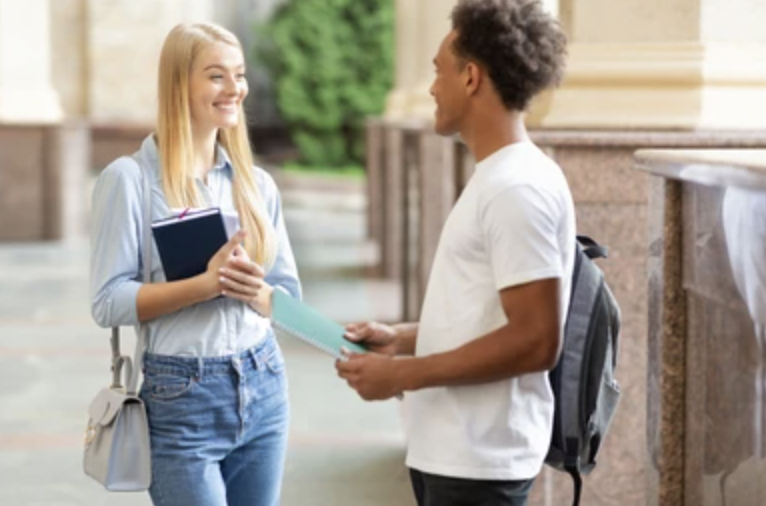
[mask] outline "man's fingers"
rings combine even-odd
[[[340,349],[341,353],[345,359],[346,362],[354,361],[358,361],[359,359],[363,358],[365,354],[361,354],[353,352],[344,346],[341,346]]]
[[[355,359],[358,355],[350,352],[342,347],[341,350],[346,350],[342,352],[344,358],[338,359],[336,362],[336,368],[340,374],[344,377],[350,374],[358,372],[359,365]],[[348,352],[351,355],[347,355]]]
[[[352,341],[360,341],[372,337],[372,333],[369,324],[365,323],[360,324],[353,324],[353,330],[349,329],[349,325],[346,329],[351,331],[345,334],[350,337]]]
[[[345,331],[344,337],[352,341],[358,341],[360,338],[359,331],[362,325],[363,324],[357,323],[350,323],[345,326],[346,333]]]

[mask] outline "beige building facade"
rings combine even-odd
[[[714,129],[752,130],[766,127],[766,32],[761,27],[761,20],[766,19],[766,4],[758,0],[620,0],[547,0],[544,5],[558,16],[570,40],[567,76],[561,87],[554,93],[542,98],[530,115],[529,125],[552,129],[656,129],[679,130]],[[448,16],[455,0],[397,0],[397,32],[396,85],[390,96],[386,117],[430,119],[434,107],[427,92],[432,78],[432,58],[449,26]]]

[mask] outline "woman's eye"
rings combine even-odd
[[[244,80],[246,76],[245,75],[244,73],[239,73],[241,74],[237,74],[236,77],[239,80]]]
[[[219,74],[215,74],[217,75],[212,75],[209,77],[213,80],[223,79],[224,76]]]

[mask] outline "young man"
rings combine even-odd
[[[431,273],[420,322],[388,326],[377,323],[349,325],[348,339],[367,343],[376,353],[352,356],[336,364],[340,376],[366,400],[385,399],[406,392],[407,460],[419,506],[482,505],[523,505],[546,455],[552,431],[553,399],[546,373],[557,361],[568,304],[575,245],[575,213],[568,186],[560,168],[528,139],[522,116],[533,96],[559,82],[565,58],[565,37],[537,0],[459,0],[452,14],[453,30],[445,37],[434,60],[436,75],[431,91],[436,103],[435,131],[445,136],[459,133],[477,161],[475,172],[445,222]]]

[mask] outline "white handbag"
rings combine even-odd
[[[91,403],[88,411],[89,419],[85,435],[84,462],[84,473],[99,482],[109,491],[146,491],[151,483],[151,456],[148,421],[144,404],[137,394],[138,382],[142,367],[143,353],[148,342],[148,325],[141,324],[133,359],[120,353],[120,329],[113,326],[111,339],[112,355],[112,384],[98,393]],[[143,186],[143,282],[150,283],[151,271],[151,205],[148,174],[136,156],[142,174]]]

